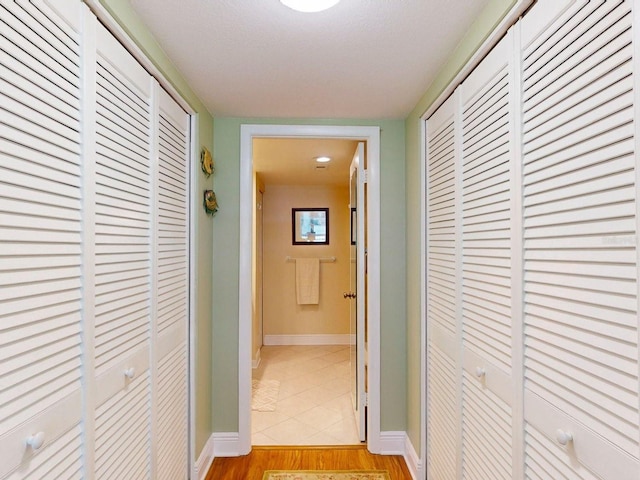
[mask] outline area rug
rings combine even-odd
[[[391,480],[387,470],[373,470],[367,471],[363,470],[319,471],[296,471],[289,470],[285,471],[265,471],[264,475],[262,480]]]
[[[276,409],[279,391],[280,382],[276,380],[260,380],[252,379],[252,410],[264,412],[275,411]]]

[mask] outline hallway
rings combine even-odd
[[[359,443],[350,397],[350,379],[349,345],[322,345],[320,346],[264,346],[261,351],[261,362],[258,368],[253,370],[253,379],[265,382],[269,381],[278,387],[277,402],[265,411],[252,410],[252,444],[265,446],[282,445],[351,445]]]

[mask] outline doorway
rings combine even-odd
[[[241,130],[240,239],[239,360],[239,425],[238,436],[240,454],[248,453],[251,449],[251,395],[252,353],[252,296],[253,256],[254,199],[253,158],[253,140],[257,138],[294,138],[347,139],[367,142],[368,153],[367,190],[367,235],[368,243],[367,260],[369,267],[367,287],[368,292],[367,311],[369,319],[367,327],[368,351],[368,364],[366,380],[368,387],[367,428],[368,449],[373,453],[380,453],[379,365],[380,350],[379,325],[380,306],[379,247],[380,242],[379,159],[379,127],[257,125],[242,125]]]
[[[302,138],[253,138],[253,162],[255,178],[254,288],[252,399],[252,445],[353,445],[364,441],[364,422],[356,423],[353,398],[357,398],[355,380],[362,381],[364,373],[352,377],[350,351],[356,337],[350,321],[351,306],[359,300],[350,296],[356,289],[350,285],[351,266],[352,235],[350,208],[350,167],[359,142],[348,139]],[[300,276],[309,261],[318,262],[307,286],[315,292],[314,299],[299,297],[304,291]]]

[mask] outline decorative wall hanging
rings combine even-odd
[[[206,174],[207,178],[213,173],[215,169],[213,159],[211,154],[207,148],[203,146],[201,153],[201,165],[202,171]]]
[[[203,204],[206,214],[213,216],[218,210],[218,205],[215,193],[211,190],[205,190],[204,193]]]

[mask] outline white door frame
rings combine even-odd
[[[252,333],[252,287],[253,183],[253,157],[252,144],[254,138],[334,138],[367,141],[367,177],[368,293],[368,340],[369,344],[368,375],[367,445],[370,452],[381,453],[380,426],[380,148],[380,127],[374,126],[275,125],[241,125],[240,166],[239,289],[238,385],[238,453],[243,456],[251,451],[251,387],[252,365],[251,341]]]

